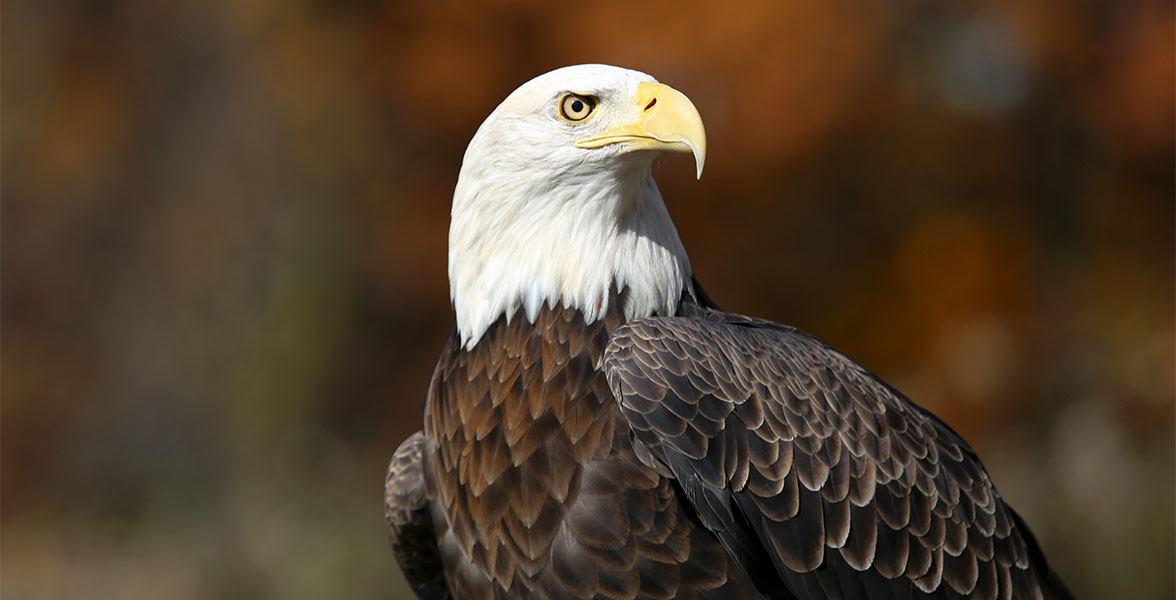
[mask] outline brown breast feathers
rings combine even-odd
[[[425,453],[426,484],[441,554],[451,589],[457,598],[725,598],[758,597],[744,573],[729,559],[717,540],[697,523],[679,501],[672,482],[636,458],[628,429],[599,366],[610,332],[621,324],[623,296],[614,297],[607,317],[587,325],[577,309],[544,308],[532,325],[521,311],[511,319],[499,318],[472,350],[463,350],[455,333],[434,372],[425,412],[425,435],[430,441]]]

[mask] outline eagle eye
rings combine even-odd
[[[597,101],[592,97],[569,93],[562,97],[559,104],[559,108],[560,116],[567,121],[576,122],[584,120],[593,112]]]

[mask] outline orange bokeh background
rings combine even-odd
[[[654,170],[700,281],[722,307],[796,325],[833,344],[948,421],[975,445],[1005,497],[1030,523],[1056,568],[1083,598],[1171,598],[1174,594],[1174,481],[1176,14],[1170,2],[851,0],[626,3],[297,1],[40,3],[23,0],[2,7],[2,312],[1,595],[14,598],[238,598],[409,597],[385,540],[381,503],[384,464],[401,440],[416,429],[431,368],[452,323],[445,272],[449,202],[465,143],[495,104],[526,79],[568,63],[605,62],[643,70],[691,96],[708,126],[708,164],[698,183],[688,159],[661,158]]]

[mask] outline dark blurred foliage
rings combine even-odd
[[[1083,598],[1171,598],[1174,594],[1174,132],[1176,23],[1172,2],[1003,0],[988,3],[905,0],[819,0],[627,3],[302,1],[14,1],[3,4],[3,211],[2,596],[9,598],[275,598],[406,597],[386,543],[380,507],[384,465],[398,443],[416,428],[433,362],[452,324],[445,274],[448,207],[465,143],[496,103],[529,77],[566,64],[601,61],[644,70],[690,95],[707,121],[711,159],[701,182],[694,182],[688,158],[666,157],[654,169],[701,281],[721,306],[800,326],[835,345],[949,421],[974,444],[1006,497],[1030,522],[1054,564]]]

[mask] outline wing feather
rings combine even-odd
[[[766,551],[780,581],[798,598],[1071,597],[1044,563],[1028,530],[1011,515],[972,449],[945,424],[836,351],[809,336],[788,327],[703,308],[687,308],[685,316],[642,318],[616,331],[603,357],[605,373],[639,444],[676,477],[704,524],[718,535],[735,559],[756,553],[747,547],[758,544]]]
[[[419,430],[401,444],[391,460],[387,473],[385,489],[385,514],[389,532],[389,538],[396,558],[411,587],[423,600],[443,600],[451,597],[445,578],[433,525],[428,511],[424,477],[422,470],[422,455],[426,439]]]

